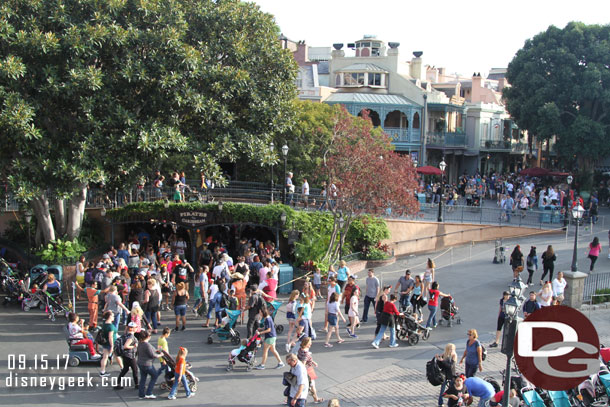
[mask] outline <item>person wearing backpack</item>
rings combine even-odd
[[[438,401],[438,406],[441,407],[443,406],[443,398],[446,389],[456,376],[456,369],[457,359],[456,348],[453,343],[448,343],[445,347],[443,355],[437,354],[435,357],[436,361],[444,376],[444,380],[441,386]]]
[[[254,332],[255,328],[259,326],[260,310],[263,308],[264,304],[260,294],[258,294],[258,284],[253,284],[250,288],[248,302],[246,309],[248,310],[247,333],[247,338],[250,338]]]
[[[102,377],[107,377],[111,375],[105,371],[106,365],[109,357],[112,353],[114,349],[114,343],[117,337],[117,326],[113,323],[114,319],[114,313],[108,310],[103,313],[102,317],[104,321],[103,325],[96,338],[96,343],[102,346],[103,352],[100,364],[101,370],[99,374]]]
[[[478,339],[478,332],[474,329],[470,329],[468,332],[468,340],[466,344],[466,348],[460,361],[460,366],[466,359],[465,370],[465,374],[467,378],[476,376],[477,367],[482,373],[483,352],[483,348],[481,344]]]
[[[538,260],[535,246],[531,246],[530,252],[529,253],[526,259],[526,264],[528,272],[528,279],[526,283],[528,285],[533,285],[532,280],[534,272],[537,270],[538,266]]]
[[[127,333],[123,335],[116,340],[114,348],[116,356],[123,358],[123,367],[118,376],[117,381],[117,386],[114,387],[115,390],[120,390],[124,388],[122,385],[122,379],[127,373],[130,368],[131,368],[134,381],[134,387],[138,389],[138,370],[136,360],[136,351],[138,344],[138,342],[134,334],[138,325],[134,322],[130,322],[127,327]]]

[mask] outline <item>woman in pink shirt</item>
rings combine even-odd
[[[597,260],[601,250],[601,244],[599,243],[599,239],[598,237],[594,237],[593,241],[589,244],[589,251],[588,256],[591,262],[590,265],[590,272],[593,272],[595,263]]]

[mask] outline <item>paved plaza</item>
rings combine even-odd
[[[426,362],[449,342],[455,343],[460,357],[465,347],[467,329],[476,327],[484,344],[491,342],[495,328],[499,298],[511,280],[512,273],[508,264],[492,264],[494,243],[481,243],[400,259],[394,264],[375,270],[384,284],[394,284],[406,268],[422,273],[427,256],[434,258],[438,266],[437,275],[441,291],[451,293],[460,309],[464,324],[451,327],[440,326],[432,332],[430,339],[411,347],[402,341],[399,348],[389,349],[386,341],[378,351],[370,346],[373,337],[374,317],[358,331],[358,339],[352,339],[342,332],[347,342],[329,349],[323,347],[320,340],[315,341],[311,350],[319,366],[317,383],[319,394],[327,400],[333,397],[340,398],[342,406],[436,406],[439,388],[429,385],[424,374]],[[35,355],[48,354],[51,360],[68,350],[62,331],[63,320],[52,322],[46,319],[41,311],[24,312],[14,307],[0,308],[0,405],[26,405],[43,403],[49,406],[66,405],[138,406],[143,405],[270,406],[283,404],[282,369],[246,372],[244,366],[240,364],[231,374],[225,371],[227,354],[234,347],[228,343],[205,344],[210,329],[200,328],[201,322],[190,319],[186,332],[173,333],[169,339],[171,353],[175,354],[179,346],[187,346],[193,371],[200,379],[197,395],[187,400],[180,391],[176,401],[167,401],[167,391],[156,390],[157,400],[139,400],[136,391],[127,388],[120,391],[102,387],[98,364],[64,369],[44,370],[32,368]],[[537,235],[504,242],[511,250],[518,242],[526,254],[531,244],[537,246],[539,255],[549,243],[554,245],[558,258],[556,270],[568,270],[571,262],[573,237],[561,234]],[[6,388],[8,374],[39,377],[86,377],[90,371],[92,386],[58,390],[34,386]],[[496,349],[490,349],[482,375],[499,377],[507,359]],[[610,343],[610,325],[607,321],[607,310],[600,309],[588,313],[598,330],[602,343]],[[610,261],[606,255],[607,230],[596,227],[593,231],[602,240],[603,252],[595,270],[603,271],[610,268]],[[580,243],[580,270],[588,270],[588,261],[583,254],[591,238],[591,231],[584,229]],[[25,370],[14,369],[9,372],[9,358],[21,354],[27,354],[28,364]],[[321,329],[323,312],[314,311],[314,326]],[[173,313],[164,312],[162,322],[173,328]],[[285,333],[278,338],[278,349],[284,358]],[[281,311],[276,318],[277,323],[285,323],[285,314]],[[77,305],[80,313],[86,315],[86,304],[82,302]],[[115,378],[118,373],[118,367],[114,364],[108,369]],[[272,356],[267,363],[268,368],[276,365]],[[364,273],[360,273],[358,283],[363,286]],[[238,328],[245,335],[245,325]],[[314,404],[310,396],[308,404]],[[156,344],[156,335],[151,343]],[[535,277],[540,278],[541,270]]]

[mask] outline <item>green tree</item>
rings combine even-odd
[[[610,134],[610,70],[607,65],[610,60],[610,25],[587,25],[577,22],[571,22],[563,30],[552,25],[545,31],[526,41],[508,66],[507,79],[512,86],[504,89],[504,97],[509,111],[520,127],[544,140],[557,135],[558,154],[569,159],[576,156],[580,169],[590,170],[595,162],[610,153],[610,145],[607,141]]]
[[[281,148],[285,143],[289,148],[289,153],[287,159],[287,170],[294,172],[296,185],[300,185],[303,178],[307,178],[311,187],[315,175],[323,162],[323,154],[330,144],[332,139],[334,121],[336,117],[339,106],[333,106],[322,103],[293,99],[294,118],[290,124],[290,128],[283,134],[277,133],[273,139],[274,149],[266,157],[263,153],[255,166],[247,162],[238,162],[239,179],[269,183],[270,177],[270,166],[275,164],[274,175],[274,184],[283,185],[283,160]]]
[[[47,242],[65,234],[70,240],[78,236],[81,227],[88,183],[104,181],[110,189],[136,184],[136,179],[177,154],[209,177],[221,183],[219,162],[256,158],[261,151],[265,152],[275,134],[284,134],[292,120],[296,66],[289,51],[281,49],[278,39],[279,31],[271,15],[262,13],[256,5],[235,0],[108,0],[14,0],[0,5],[0,175],[7,180],[20,199],[31,204],[38,220],[40,241]]]

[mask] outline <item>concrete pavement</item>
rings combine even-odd
[[[488,344],[494,335],[499,298],[513,277],[508,264],[498,265],[492,264],[494,248],[493,242],[460,247],[398,260],[395,264],[375,270],[385,284],[394,284],[406,268],[423,273],[426,257],[435,258],[440,289],[453,295],[460,310],[464,324],[451,327],[440,326],[432,332],[430,339],[412,347],[402,342],[397,350],[383,347],[376,351],[369,345],[373,338],[374,323],[372,319],[358,331],[359,339],[351,339],[341,331],[347,342],[329,349],[322,347],[322,340],[317,340],[312,347],[313,357],[319,363],[317,384],[320,395],[326,399],[338,397],[344,406],[435,406],[439,388],[429,385],[425,378],[425,363],[449,342],[455,342],[459,356],[463,352],[468,328],[477,328],[483,343]],[[101,380],[98,376],[99,366],[94,365],[56,370],[33,369],[34,356],[44,353],[54,358],[67,350],[61,327],[64,321],[49,322],[41,312],[33,310],[27,313],[11,307],[0,309],[0,405],[21,405],[44,402],[48,406],[71,405],[133,406],[148,405],[265,406],[282,404],[283,399],[281,381],[283,369],[246,372],[239,364],[234,372],[225,372],[227,354],[234,347],[228,343],[207,345],[205,341],[210,331],[199,327],[200,321],[189,320],[187,331],[172,334],[169,340],[171,353],[175,354],[179,345],[190,349],[188,360],[193,364],[193,371],[201,380],[196,397],[186,400],[182,391],[175,402],[166,400],[167,391],[155,391],[161,397],[156,400],[138,400],[136,391],[129,389],[118,391],[101,387]],[[39,377],[86,377],[88,371],[93,377],[94,387],[53,390],[36,386],[6,389],[5,378],[11,373]],[[554,244],[558,259],[556,270],[569,269],[573,237],[566,239],[564,235],[534,236],[503,242],[511,248],[518,242],[526,253],[530,245],[536,245],[540,254],[548,244]],[[482,375],[498,376],[507,359],[497,349],[488,349],[489,354]],[[610,329],[605,310],[591,311],[591,317],[599,332],[603,342],[610,343]],[[28,363],[25,370],[9,369],[10,355],[26,354]],[[580,267],[588,270],[588,260],[581,255],[592,236],[581,236]],[[601,256],[596,267],[600,270],[610,268],[610,260]],[[314,328],[322,327],[323,314],[317,310],[314,314]],[[278,338],[278,350],[284,358],[285,333]],[[600,238],[605,249],[607,230],[593,230]],[[165,312],[162,321],[172,327],[172,314]],[[276,322],[285,324],[285,315],[280,311]],[[118,373],[118,368],[114,364],[109,370],[115,377]],[[275,367],[275,359],[271,356],[266,366]],[[86,315],[84,303],[79,303],[79,311]],[[358,284],[363,285],[364,272],[360,274]],[[244,333],[245,327],[240,325],[239,330]],[[151,343],[156,344],[156,335]],[[539,279],[541,271],[534,277]]]

